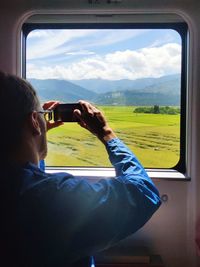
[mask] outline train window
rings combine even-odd
[[[64,102],[76,102],[80,99],[84,99],[93,103],[104,112],[111,126],[117,134],[135,153],[146,168],[157,168],[174,169],[185,172],[185,148],[186,94],[186,48],[187,26],[182,23],[151,23],[97,24],[25,24],[24,29],[24,62],[23,67],[24,75],[36,89],[42,103],[52,99]],[[48,132],[48,141],[49,153],[45,163],[50,166],[96,166],[109,167],[110,165],[103,147],[97,139],[74,123],[65,123],[64,125]]]

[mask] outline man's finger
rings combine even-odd
[[[94,112],[93,107],[89,102],[81,100],[81,101],[78,102],[81,104],[83,111],[84,112],[89,115],[92,116],[94,116]]]
[[[49,101],[43,104],[43,108],[44,110],[49,109],[53,109],[57,106],[58,106],[60,102],[58,101]]]

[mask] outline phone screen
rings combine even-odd
[[[80,109],[78,110],[82,111],[82,108],[80,104],[78,103],[68,103],[66,104],[59,104],[54,110],[54,121],[71,122],[76,122],[78,121],[77,118],[74,117],[73,112],[76,109]]]

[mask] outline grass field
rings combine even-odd
[[[134,108],[129,106],[120,107],[102,106],[104,107],[99,107],[104,113],[110,125],[114,130],[119,138],[123,140],[126,144],[135,154],[146,168],[169,168],[175,166],[179,159],[180,121],[180,115],[153,114],[133,113]],[[49,152],[45,163],[49,166],[111,166],[107,154],[103,145],[96,137],[92,135],[75,123],[65,123],[64,125],[56,129],[51,130],[48,134],[48,146]]]

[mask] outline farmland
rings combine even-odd
[[[134,113],[134,106],[100,106],[100,108],[106,116],[110,126],[112,127],[119,138],[125,142],[128,147],[132,150],[146,168],[169,168],[175,166],[179,159],[180,123],[180,115],[154,114]],[[98,167],[103,166],[107,167],[111,166],[107,154],[103,145],[96,137],[92,135],[75,123],[65,123],[64,125],[48,132],[48,146],[49,152],[45,163],[49,166],[94,166]]]

